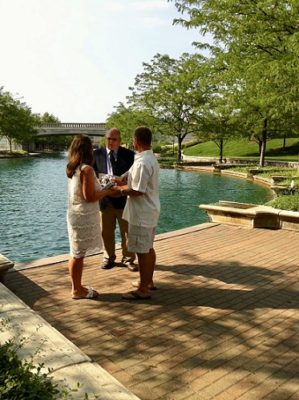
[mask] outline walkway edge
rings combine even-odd
[[[97,395],[99,399],[108,400],[141,400],[128,390],[104,369],[96,363],[92,362],[90,358],[77,347],[10,291],[7,287],[0,283],[0,299],[1,343],[5,342],[13,337],[21,338],[25,338],[24,346],[20,350],[20,357],[28,359],[33,356],[34,364],[44,364],[44,372],[47,372],[50,367],[52,370],[51,375],[56,383],[64,384],[73,389],[77,388],[78,381],[81,385],[77,392],[72,393],[73,399],[83,399],[86,392],[93,399],[92,395]]]
[[[21,263],[16,262],[13,267],[7,273],[16,271],[40,267],[46,265],[48,266],[53,264],[53,265],[58,263],[67,261],[69,258],[69,254],[63,254],[61,255],[48,257],[27,262]],[[179,236],[187,234],[204,229],[208,229],[218,224],[216,223],[207,222],[198,224],[172,231],[158,234],[155,235],[155,241],[164,240],[172,237]],[[94,257],[94,255],[98,255],[103,254],[103,251],[100,252],[86,257],[86,258],[90,257]],[[121,244],[116,242],[116,250],[121,248]],[[99,260],[100,263],[100,257]]]

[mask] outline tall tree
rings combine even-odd
[[[39,115],[39,119],[41,124],[50,123],[59,123],[60,121],[58,117],[54,116],[54,115],[47,112],[43,113],[45,114]]]
[[[10,151],[12,151],[12,142],[15,141],[18,143],[27,144],[32,140],[36,133],[35,127],[37,120],[36,116],[32,113],[30,108],[26,104],[18,99],[14,99],[12,95],[8,92],[5,92],[1,86],[0,91],[0,136],[6,137],[9,143]]]
[[[187,28],[196,27],[203,33],[210,33],[215,41],[212,45],[198,43],[199,47],[205,46],[210,48],[213,55],[225,61],[227,72],[223,77],[229,77],[229,85],[233,76],[235,81],[233,85],[235,97],[235,104],[236,110],[240,111],[241,122],[248,126],[253,126],[253,130],[260,129],[258,136],[261,144],[261,154],[260,163],[263,164],[267,138],[277,124],[281,125],[283,121],[296,126],[298,122],[299,100],[299,90],[297,80],[299,69],[299,4],[297,0],[261,0],[257,1],[247,0],[238,1],[228,0],[219,1],[201,0],[175,0],[175,4],[179,11],[183,13],[184,18],[179,18],[174,22],[182,24]],[[245,116],[251,110],[249,117],[246,121]]]
[[[224,62],[221,58],[210,57],[205,63],[205,78],[203,82],[205,86],[205,90],[207,101],[205,105],[200,107],[201,115],[201,119],[200,124],[201,130],[198,135],[200,139],[207,140],[213,140],[219,149],[219,162],[223,162],[224,150],[224,145],[226,140],[233,137],[242,135],[239,125],[236,119],[238,113],[237,112],[233,100],[233,81],[231,86],[228,83],[228,77],[224,77],[227,73],[227,69]]]
[[[143,125],[147,125],[154,133],[156,130],[156,122],[154,118],[148,113],[144,110],[140,109],[136,109],[131,106],[125,106],[122,102],[116,108],[115,106],[115,111],[110,114],[106,120],[106,124],[107,128],[117,127],[121,132],[122,138],[122,142],[129,146],[132,144],[132,136],[134,131],[137,126]]]
[[[135,85],[131,89],[132,95],[128,97],[129,103],[138,109],[144,110],[158,121],[160,125],[160,131],[166,135],[170,134],[176,137],[178,145],[177,156],[177,161],[181,160],[182,143],[188,134],[193,134],[198,131],[198,122],[200,118],[200,105],[206,103],[205,93],[201,87],[201,82],[204,76],[203,72],[204,58],[199,55],[194,55],[184,54],[177,60],[172,58],[167,55],[156,54],[150,63],[143,63],[144,71],[135,78]]]

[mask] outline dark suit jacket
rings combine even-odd
[[[120,146],[117,153],[117,157],[116,164],[114,170],[114,175],[120,176],[128,170],[132,165],[134,161],[134,152],[124,147]],[[94,169],[97,175],[101,173],[107,174],[107,152],[105,146],[95,150],[94,153]],[[108,198],[116,209],[123,209],[125,205],[126,201],[126,197],[112,198],[114,197],[108,197]],[[101,210],[104,209],[107,204],[107,197],[100,201],[100,206]]]

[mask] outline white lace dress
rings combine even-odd
[[[87,202],[83,197],[82,192],[82,188],[80,180],[80,167],[78,167],[75,172],[75,173],[68,183],[68,201],[67,220],[70,249],[71,255],[75,258],[79,258],[100,252],[103,248],[103,244],[101,232],[101,223],[99,209],[99,201],[91,202]],[[100,185],[95,175],[94,175],[96,190],[100,190]],[[88,165],[83,164],[81,170],[85,168]]]

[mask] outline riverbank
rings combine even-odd
[[[0,151],[0,159],[18,158],[28,157],[29,155],[29,153],[25,152],[12,152]]]
[[[43,152],[8,152],[0,151],[0,159],[8,159],[21,158],[36,157],[44,155],[59,154],[56,152],[49,152],[51,151]]]
[[[177,169],[189,171],[204,171],[223,176],[230,176],[248,180],[258,184],[267,186],[271,189],[274,197],[271,201],[268,201],[265,205],[284,210],[298,212],[299,210],[299,163],[295,162],[273,161],[262,167],[257,164],[249,164],[243,160],[226,160],[226,163],[217,163],[214,158],[194,157],[188,157],[181,163],[176,164]]]

